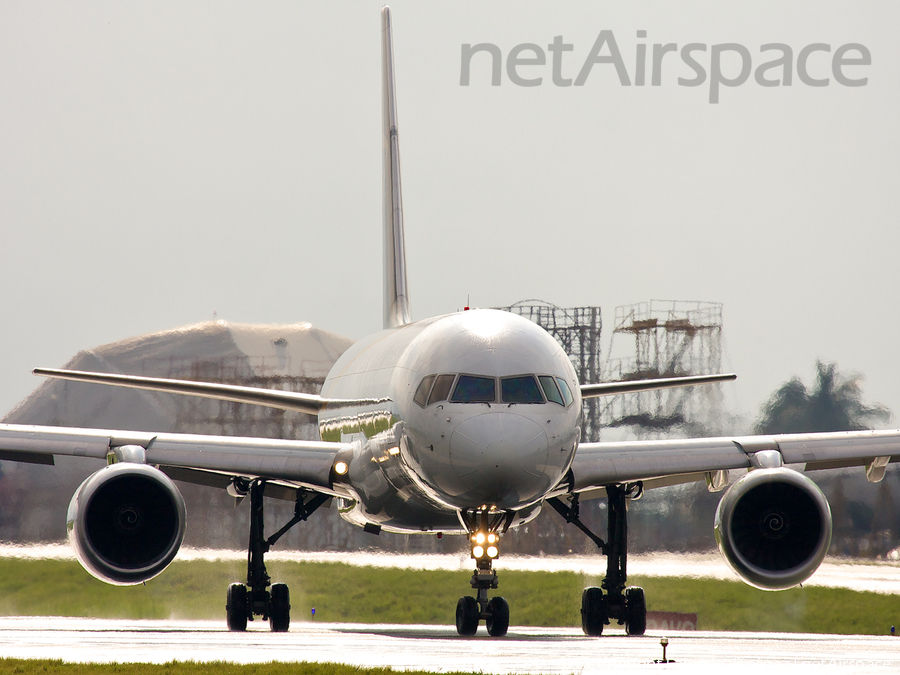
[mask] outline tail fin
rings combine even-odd
[[[384,328],[398,327],[411,322],[409,296],[407,288],[407,282],[398,137],[391,12],[386,5],[382,10],[382,80],[383,126],[383,189],[384,321]]]

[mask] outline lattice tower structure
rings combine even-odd
[[[581,384],[600,382],[602,351],[601,340],[602,320],[600,307],[585,307],[563,308],[541,300],[531,299],[518,302],[511,306],[498,308],[524,317],[539,325],[550,333],[561,345],[573,364]],[[587,399],[584,404],[584,414],[582,424],[582,441],[600,441],[601,420],[600,415],[601,406],[597,399]]]
[[[722,303],[706,302],[653,300],[616,308],[615,322],[609,350],[604,366],[603,377],[604,381],[625,381],[717,373],[721,372],[722,352]],[[720,385],[704,385],[617,396],[606,399],[600,412],[603,427],[631,426],[639,437],[651,437],[681,432],[692,435],[708,435],[718,430],[723,410],[723,397]],[[613,357],[622,351],[623,343],[631,345],[633,355],[626,357]]]

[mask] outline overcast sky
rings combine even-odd
[[[898,167],[900,88],[900,4],[893,2],[591,2],[394,2],[395,45],[409,273],[414,319],[474,306],[495,306],[538,297],[561,306],[600,305],[610,330],[615,306],[656,298],[724,302],[726,368],[740,377],[726,388],[732,407],[752,417],[769,393],[794,374],[811,381],[817,357],[865,375],[865,395],[900,414]],[[381,328],[380,2],[0,3],[0,415],[38,386],[32,366],[60,366],[79,350],[145,333],[218,317],[235,322],[305,322],[357,339]],[[713,45],[735,42],[748,48],[754,70],[779,52],[760,53],[760,45],[780,42],[793,48],[793,86],[761,87],[752,74],[743,86],[721,88],[718,104],[709,103],[710,87],[677,84],[696,75],[675,51],[664,56],[660,86],[641,86],[622,86],[611,64],[596,64],[582,87],[554,85],[549,46],[558,35],[573,48],[562,54],[561,77],[575,79],[601,31],[612,30],[631,81],[638,43],[709,44],[693,56],[709,72]],[[505,68],[510,50],[523,42],[541,45],[549,61],[543,66],[519,66],[519,76],[544,78],[539,87],[516,86]],[[872,65],[846,67],[849,77],[869,77],[865,87],[841,86],[831,72],[831,57],[845,43],[863,44]],[[474,56],[469,86],[460,85],[462,44],[497,44],[505,62],[500,86],[492,86],[487,53]],[[813,42],[832,46],[808,56],[809,77],[830,79],[827,87],[804,85],[795,67],[799,51]],[[723,76],[737,76],[741,58],[734,51],[722,57]]]

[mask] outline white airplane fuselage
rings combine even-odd
[[[563,479],[570,466],[579,440],[582,408],[576,373],[567,355],[553,337],[528,319],[497,310],[476,309],[420,321],[374,334],[353,345],[336,363],[323,384],[322,397],[330,399],[378,399],[384,402],[362,406],[327,407],[318,417],[321,440],[350,442],[355,446],[345,475],[338,477],[335,487],[352,495],[341,514],[356,525],[374,524],[396,532],[466,532],[460,515],[475,509],[509,514],[508,525],[518,525],[536,516],[545,497]]]

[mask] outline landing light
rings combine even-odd
[[[342,461],[338,461],[334,466],[334,470],[336,474],[341,475],[345,475],[348,471],[349,468],[347,463]]]
[[[499,554],[499,534],[492,532],[487,532],[479,531],[471,535],[472,546],[471,550],[473,558],[480,560],[497,558]]]
[[[388,450],[388,451],[390,455],[394,456],[400,453],[400,448],[396,446],[392,447]]]

